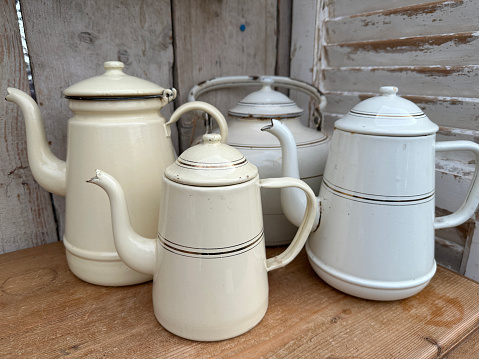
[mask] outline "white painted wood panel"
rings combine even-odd
[[[56,241],[58,240],[50,195],[38,186],[34,180],[28,164],[24,123],[20,111],[16,105],[3,100],[8,87],[18,88],[28,93],[29,87],[25,65],[23,58],[22,48],[14,0],[7,0],[0,3],[0,70],[0,92],[2,99],[0,103],[0,119],[2,123],[0,131],[0,253],[8,252],[19,249]]]
[[[463,33],[410,37],[391,40],[378,40],[326,45],[325,54],[328,60],[329,65],[333,67],[345,67],[350,65],[367,67],[376,66],[388,66],[392,64],[399,66],[420,66],[424,64],[449,66],[453,60],[454,65],[468,65],[477,62],[479,50],[479,31]]]
[[[325,23],[329,43],[347,43],[353,41],[366,41],[371,40],[394,39],[405,37],[478,31],[477,16],[477,0],[442,0],[414,6],[406,6],[393,9],[345,17],[330,19]]]
[[[401,7],[414,5],[418,5],[431,2],[431,0],[383,0],[379,1],[337,0],[327,0],[326,4],[329,10],[330,16],[332,18],[351,15],[355,15],[377,11],[381,11],[385,10],[394,9]]]
[[[479,77],[479,65],[473,65],[469,66],[452,66],[448,67],[440,66],[431,66],[415,67],[411,66],[369,67],[326,68],[323,72],[324,78],[324,86],[330,91],[343,91],[366,92],[378,93],[379,86],[389,86],[393,85],[399,87],[399,95],[429,95],[459,97],[474,97],[478,95],[477,84]]]

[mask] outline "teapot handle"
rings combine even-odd
[[[321,111],[326,107],[326,98],[322,92],[317,88],[310,84],[299,80],[295,80],[288,77],[280,76],[228,76],[226,77],[219,77],[208,80],[194,86],[190,91],[188,97],[188,101],[195,101],[200,95],[210,91],[226,88],[237,87],[254,86],[261,85],[262,81],[267,78],[272,80],[272,86],[292,89],[303,93],[314,99],[318,105],[317,106],[314,112],[314,116],[318,118],[317,123],[319,128],[321,125]]]
[[[453,227],[461,224],[468,220],[474,213],[479,203],[479,183],[478,179],[479,165],[479,145],[471,141],[446,141],[444,142],[437,142],[435,145],[436,152],[445,151],[468,151],[472,152],[475,158],[475,171],[472,180],[472,182],[465,199],[463,203],[457,211],[449,215],[435,218],[434,223],[434,228],[437,229]]]
[[[166,136],[167,138],[171,137],[171,130],[170,125],[178,121],[181,116],[185,113],[190,111],[199,110],[203,111],[209,114],[214,117],[219,126],[221,138],[221,143],[226,143],[228,135],[228,128],[227,123],[224,117],[219,110],[215,107],[205,102],[199,101],[195,101],[193,102],[188,102],[180,106],[171,116],[169,121],[164,125]]]
[[[266,260],[266,269],[269,271],[283,267],[292,261],[302,249],[310,233],[311,233],[317,210],[317,200],[315,195],[311,188],[306,183],[301,180],[289,177],[285,177],[281,178],[260,179],[260,187],[271,188],[296,187],[305,192],[307,200],[306,210],[301,224],[297,232],[290,245],[280,254]]]

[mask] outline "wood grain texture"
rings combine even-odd
[[[392,0],[370,1],[344,0],[327,0],[326,2],[331,18],[353,15],[368,13],[376,11],[380,11],[394,9],[403,6],[419,5],[432,2],[429,0]]]
[[[62,243],[55,243],[0,256],[0,307],[2,311],[2,333],[0,337],[0,354],[1,358],[36,357],[60,358],[66,356],[94,358],[99,357],[132,358],[215,358],[219,357],[252,358],[296,358],[300,357],[337,358],[440,358],[479,327],[479,284],[440,267],[429,285],[419,294],[406,300],[390,302],[374,302],[351,297],[333,289],[320,280],[310,267],[304,251],[287,267],[269,273],[270,294],[268,311],[262,321],[250,331],[236,338],[219,342],[202,343],[182,339],[165,331],[156,320],[153,313],[150,283],[118,288],[95,286],[81,281],[72,275],[67,266]],[[268,249],[268,256],[278,254],[283,248]]]
[[[6,87],[16,87],[28,93],[29,88],[26,70],[24,61],[14,0],[0,1],[0,13],[2,21],[0,23],[0,77],[0,119],[1,123],[0,132],[0,232],[0,253],[7,252],[50,242],[58,240],[50,195],[38,186],[34,180],[28,165],[24,122],[17,106],[2,99],[6,96]]]
[[[45,123],[47,137],[51,144],[52,151],[61,159],[65,159],[67,144],[67,121],[72,114],[68,107],[68,101],[61,96],[63,90],[77,82],[104,73],[103,62],[110,60],[118,60],[125,63],[124,73],[146,79],[167,88],[173,86],[173,53],[170,2],[166,0],[157,1],[113,0],[102,1],[84,0],[63,1],[51,0],[22,0],[26,34],[33,71],[33,77],[37,98]],[[64,199],[54,195],[54,201],[60,228],[60,235],[64,234]],[[169,116],[173,108],[171,104],[161,111],[165,116]]]
[[[440,96],[446,94],[451,97],[473,97],[477,96],[477,90],[475,86],[476,79],[479,78],[479,65],[472,66],[455,66],[441,67],[429,66],[413,67],[411,66],[369,67],[328,68],[323,71],[325,80],[324,86],[331,91],[378,92],[380,86],[387,85],[394,85],[398,87],[401,94],[422,96],[423,95],[435,95]]]
[[[479,31],[425,36],[407,37],[395,39],[359,41],[351,43],[334,44],[326,46],[325,53],[331,66],[336,67],[348,66],[352,64],[356,66],[388,66],[392,64],[399,66],[420,66],[426,63],[430,65],[440,65],[447,66],[451,64],[453,58],[454,65],[467,65],[476,63],[479,49]]]
[[[291,66],[290,73],[292,78],[313,84],[314,54],[314,49],[318,40],[314,25],[317,21],[316,14],[316,9],[317,5],[315,1],[293,1],[291,45]],[[295,91],[290,91],[290,97],[298,106],[304,110],[304,114],[301,116],[301,120],[304,125],[308,125],[312,117],[315,105],[310,97]]]
[[[275,75],[289,77],[290,75],[290,55],[291,43],[292,21],[292,0],[277,0],[277,51],[276,60]],[[288,90],[284,88],[280,90],[288,96]]]
[[[477,331],[471,335],[445,356],[444,358],[449,359],[461,359],[474,358],[479,352],[479,332]]]
[[[473,0],[444,0],[429,2],[424,4],[407,6],[401,5],[394,9],[383,10],[337,18],[330,18],[325,23],[329,41],[331,44],[350,42],[352,38],[356,41],[395,39],[405,37],[468,32],[477,30],[477,2]]]
[[[251,1],[236,1],[230,0],[218,1],[173,0],[175,44],[175,81],[180,92],[179,98],[174,105],[177,106],[187,101],[188,92],[196,84],[213,77],[239,75],[275,75],[277,36],[277,0]],[[252,88],[215,91],[201,96],[199,100],[206,101],[219,108],[225,116],[228,110],[252,90]],[[186,114],[179,123],[181,151],[188,148],[194,139],[204,133],[204,125],[202,120],[195,120],[192,115]]]

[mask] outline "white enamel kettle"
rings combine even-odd
[[[184,151],[173,164],[168,167],[163,178],[157,239],[143,238],[131,228],[125,197],[120,185],[112,176],[98,170],[95,177],[88,181],[103,188],[110,198],[115,242],[120,257],[135,270],[153,275],[153,304],[156,317],[164,328],[175,334],[188,339],[206,341],[222,340],[242,334],[252,328],[264,317],[268,304],[268,271],[285,266],[297,255],[303,246],[311,229],[315,214],[315,196],[310,187],[301,180],[288,178],[259,179],[257,168],[248,162],[240,152],[230,146],[220,143],[221,136],[217,134],[205,134],[203,142]],[[278,188],[286,186],[296,186],[306,193],[308,203],[305,216],[295,237],[287,249],[278,256],[266,260],[260,194],[261,188]],[[182,113],[196,109],[190,102],[176,109],[167,126],[176,121]],[[205,109],[219,122],[226,123],[221,113]]]
[[[436,268],[434,257],[434,230],[456,226],[464,222],[474,213],[479,201],[479,185],[477,179],[479,156],[479,144],[468,141],[435,142],[435,135],[438,129],[415,104],[396,95],[397,87],[381,87],[379,96],[362,101],[340,120],[336,121],[330,151],[318,200],[317,230],[312,233],[306,246],[310,263],[321,278],[337,289],[362,298],[377,300],[395,300],[409,297],[423,289],[434,275]],[[435,155],[436,151],[471,151],[476,159],[476,167],[471,187],[463,204],[457,211],[447,216],[434,218],[435,204]],[[278,137],[283,147],[283,175],[295,177],[297,173],[297,161],[295,157],[293,144],[287,129],[277,122],[265,129]],[[301,193],[282,190],[282,202],[285,213],[293,222],[304,210]]]
[[[259,90],[252,92],[230,109],[228,119],[229,135],[227,143],[237,149],[252,163],[257,167],[261,178],[281,177],[281,149],[276,140],[272,137],[260,131],[273,118],[281,121],[292,133],[297,146],[300,178],[312,188],[315,193],[319,192],[330,143],[329,137],[321,131],[321,110],[326,106],[326,98],[318,89],[307,83],[280,76],[230,76],[210,79],[195,86],[190,90],[188,101],[195,101],[200,96],[210,91],[234,87],[243,87],[262,86]],[[289,243],[296,230],[295,226],[289,222],[283,213],[277,190],[266,189],[261,192],[263,209],[266,245],[283,245]],[[316,105],[313,116],[313,121],[316,125],[315,129],[304,126],[301,122],[300,117],[304,112],[292,100],[283,94],[272,89],[273,86],[290,89],[306,94],[315,101]],[[210,127],[207,120],[207,133]]]
[[[83,181],[97,168],[103,168],[114,175],[122,185],[129,202],[132,226],[144,236],[156,236],[161,188],[161,178],[166,167],[175,161],[176,156],[173,146],[164,129],[165,119],[158,111],[176,97],[176,89],[165,89],[148,81],[124,74],[122,62],[109,61],[104,64],[104,74],[77,83],[64,90],[64,94],[74,115],[68,122],[68,140],[66,161],[59,160],[51,151],[47,141],[39,108],[32,98],[20,90],[9,88],[6,99],[17,104],[22,109],[26,124],[29,165],[36,180],[43,188],[57,195],[66,196],[66,207],[65,232],[63,238],[69,267],[76,276],[88,282],[103,285],[128,285],[151,280],[151,276],[131,270],[119,258],[114,245],[108,201],[99,189],[88,185]]]

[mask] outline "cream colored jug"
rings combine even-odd
[[[124,264],[118,255],[114,245],[108,200],[99,189],[86,184],[84,180],[97,168],[103,168],[115,176],[122,185],[129,202],[132,225],[143,236],[156,236],[162,175],[166,167],[175,161],[176,156],[170,139],[164,129],[165,119],[158,111],[176,97],[176,90],[165,89],[153,83],[123,73],[123,63],[114,61],[104,63],[105,73],[78,83],[66,89],[64,94],[74,115],[68,122],[68,142],[66,162],[54,157],[49,147],[38,106],[32,98],[20,90],[9,88],[6,99],[19,105],[23,112],[26,124],[29,164],[35,178],[42,187],[57,195],[66,196],[66,226],[63,239],[69,266],[73,273],[87,282],[104,285],[128,285],[151,280],[151,275],[134,271]]]
[[[285,266],[300,252],[311,229],[315,214],[314,193],[302,180],[287,178],[259,179],[257,168],[248,162],[240,152],[230,146],[220,143],[222,137],[217,134],[205,134],[203,143],[188,149],[167,169],[163,178],[157,239],[144,238],[134,231],[130,224],[127,203],[122,188],[113,177],[99,170],[90,181],[104,189],[110,198],[115,242],[121,258],[135,270],[153,275],[153,304],[156,317],[163,327],[174,334],[193,340],[210,341],[226,339],[242,334],[256,325],[264,317],[268,304],[268,271]],[[295,237],[287,249],[278,256],[266,260],[260,192],[261,188],[278,188],[292,185],[304,191],[308,202],[305,216]],[[174,113],[167,126],[177,120],[180,114],[194,109],[191,102],[182,106]],[[225,123],[223,116],[206,109],[218,122]],[[140,175],[137,179],[140,186],[143,180]]]
[[[438,127],[413,103],[396,95],[398,88],[385,86],[380,88],[380,95],[361,102],[345,116],[336,122],[328,158],[318,200],[318,214],[316,222],[319,226],[311,235],[306,248],[311,265],[319,276],[334,287],[349,294],[368,299],[379,300],[395,300],[409,297],[421,291],[429,282],[436,270],[434,255],[434,230],[456,226],[466,221],[474,212],[479,202],[479,184],[477,177],[479,170],[479,145],[469,141],[456,141],[436,142],[435,137]],[[476,167],[471,187],[464,202],[457,211],[447,216],[435,218],[435,154],[439,151],[469,151],[475,156]],[[283,149],[283,175],[297,177],[297,160],[294,143],[286,127],[275,121],[272,125],[265,129],[279,138]],[[304,211],[303,194],[282,189],[282,203],[286,214],[295,224]]]
[[[326,106],[326,98],[318,89],[308,83],[281,76],[230,76],[210,79],[195,86],[190,90],[188,100],[192,101],[210,91],[234,87],[246,87],[261,86],[260,89],[249,94],[228,111],[228,120],[229,134],[227,143],[237,149],[253,164],[257,167],[261,178],[281,177],[281,149],[275,138],[259,130],[273,119],[280,120],[291,132],[297,147],[300,177],[312,188],[315,193],[319,193],[320,184],[322,180],[330,143],[329,137],[321,131],[321,110]],[[262,199],[266,244],[270,246],[288,244],[296,231],[296,227],[288,221],[283,212],[277,190],[266,189],[261,192]],[[287,88],[307,95],[316,103],[313,120],[316,125],[315,129],[303,125],[300,118],[304,111],[296,105],[296,103],[282,93],[275,91],[272,87]]]

